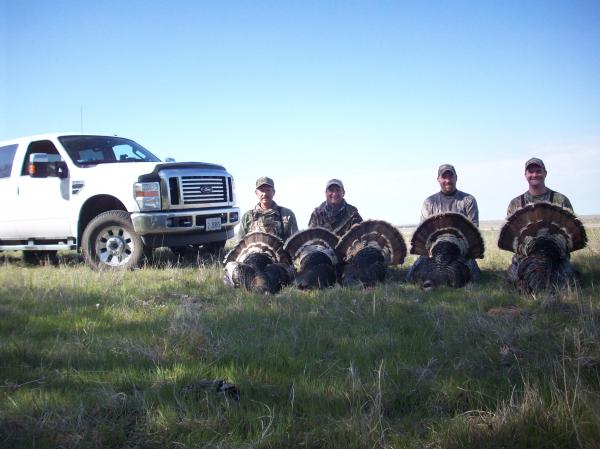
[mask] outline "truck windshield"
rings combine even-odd
[[[113,163],[144,162],[160,162],[160,159],[155,156],[143,147],[132,140],[118,137],[102,136],[63,136],[58,138],[75,164],[82,167],[100,164]]]

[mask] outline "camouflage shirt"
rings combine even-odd
[[[263,210],[258,203],[254,209],[247,211],[242,217],[239,231],[238,232],[238,239],[242,239],[248,232],[260,231],[269,233],[277,236],[283,240],[285,240],[293,234],[297,232],[298,228],[296,218],[293,212],[289,209],[279,206],[274,201],[271,209]]]
[[[422,222],[426,219],[434,215],[447,212],[456,212],[465,216],[473,223],[477,226],[479,225],[478,214],[478,207],[475,198],[470,194],[457,190],[450,194],[445,194],[441,191],[428,197],[424,202],[421,211],[420,221]]]
[[[512,215],[517,210],[528,204],[540,202],[549,202],[567,209],[573,213],[573,208],[568,198],[564,195],[558,192],[547,189],[545,193],[541,195],[531,195],[528,191],[510,201],[507,211],[507,216]]]
[[[363,220],[358,212],[357,208],[345,202],[345,199],[342,205],[339,209],[335,210],[324,201],[319,207],[315,208],[311,215],[308,226],[311,227],[323,227],[330,230],[337,235],[341,236],[346,233],[353,224],[362,222]]]

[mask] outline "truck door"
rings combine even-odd
[[[12,216],[7,211],[15,210],[17,186],[15,181],[15,177],[11,177],[11,173],[18,144],[6,145],[0,148],[0,198],[2,198],[3,208],[7,213],[0,214],[0,234],[3,239],[9,239],[13,237],[15,227]]]
[[[47,140],[33,142],[29,145],[17,183],[17,197],[16,208],[11,212],[15,215],[16,237],[23,239],[34,237],[49,239],[60,239],[72,236],[69,220],[69,201],[70,197],[69,184],[69,178],[61,178],[54,176],[50,176],[42,178],[32,178],[28,173],[30,155],[34,153],[47,153],[49,161],[61,160],[61,156],[53,143]]]

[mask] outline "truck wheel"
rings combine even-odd
[[[144,247],[141,237],[135,233],[129,214],[120,210],[112,210],[103,213],[91,220],[84,230],[82,238],[82,251],[87,264],[93,268],[98,269],[106,268],[117,269],[131,269],[137,267],[144,256]]]

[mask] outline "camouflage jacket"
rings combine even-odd
[[[516,197],[510,201],[507,210],[507,216],[512,215],[517,210],[528,204],[540,202],[549,202],[567,209],[573,213],[573,208],[569,199],[564,195],[558,192],[547,189],[545,193],[541,195],[531,195],[528,190],[523,194]]]
[[[323,227],[330,230],[337,235],[341,236],[345,234],[353,224],[361,223],[363,220],[358,211],[357,208],[349,204],[344,201],[341,208],[334,210],[324,202],[313,211],[310,218],[308,226],[311,227]]]
[[[447,195],[441,192],[441,191],[428,197],[424,202],[421,211],[420,221],[422,222],[426,219],[434,215],[447,212],[456,212],[465,216],[477,226],[479,225],[478,214],[478,207],[475,198],[471,195],[462,191],[456,190],[454,193]]]
[[[257,204],[254,209],[247,211],[242,217],[239,231],[238,232],[238,239],[241,240],[248,232],[259,231],[266,232],[277,236],[285,241],[290,236],[298,231],[297,221],[293,212],[289,209],[279,206],[274,201],[271,209],[264,210]]]

